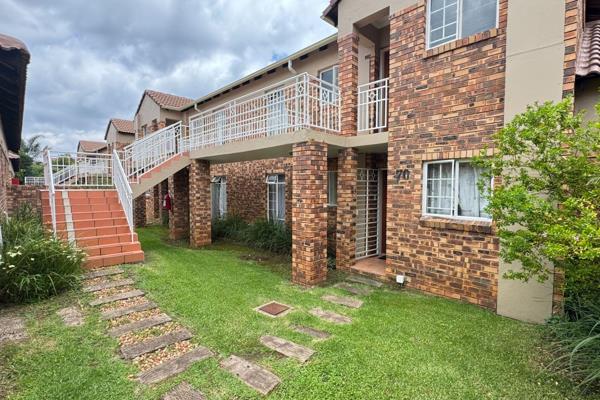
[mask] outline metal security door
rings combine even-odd
[[[379,178],[380,174],[378,169],[366,169],[358,168],[357,187],[357,210],[356,233],[356,259],[379,255],[379,215],[379,197],[380,187]]]

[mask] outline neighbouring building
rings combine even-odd
[[[4,213],[8,212],[7,194],[11,187],[11,180],[19,166],[19,159],[18,155],[21,144],[21,138],[22,130],[27,69],[30,59],[30,54],[25,44],[17,39],[0,33],[0,157],[0,212]]]
[[[327,278],[327,248],[334,248],[336,268],[392,282],[402,276],[407,287],[475,304],[513,318],[535,322],[548,318],[561,301],[560,278],[543,283],[504,280],[503,273],[519,265],[508,265],[500,260],[500,242],[476,185],[482,172],[470,160],[493,143],[491,136],[530,104],[575,96],[575,110],[589,110],[598,99],[600,35],[600,0],[551,0],[332,0],[322,18],[337,28],[336,34],[196,100],[182,98],[168,103],[166,95],[146,90],[133,120],[137,140],[125,149],[123,162],[137,201],[166,180],[173,205],[169,218],[171,238],[188,238],[193,248],[211,243],[211,220],[237,214],[246,219],[266,218],[290,225],[292,232],[292,281],[300,285],[317,285]]]
[[[114,118],[110,119],[106,129],[104,139],[108,146],[108,153],[112,153],[113,150],[121,150],[126,146],[134,142],[135,138],[135,130],[133,121]]]
[[[97,141],[81,140],[78,142],[77,151],[79,153],[89,153],[108,154],[108,146],[107,142],[103,141]]]

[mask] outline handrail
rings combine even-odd
[[[360,85],[358,87],[358,99],[357,112],[358,116],[357,123],[357,130],[360,132],[373,132],[387,128],[388,116],[389,78],[384,78],[379,80]]]
[[[51,216],[53,233],[56,235],[57,230],[56,215],[55,191],[52,161],[49,150],[46,150],[44,154],[44,173],[46,184],[48,187],[50,208],[51,210]]]
[[[134,230],[133,211],[133,193],[127,176],[122,165],[117,151],[113,149],[112,160],[112,180],[118,194],[118,197],[125,213],[126,219],[130,229],[132,240],[133,241]]]

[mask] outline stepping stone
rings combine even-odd
[[[328,322],[336,324],[348,324],[352,322],[351,318],[330,311],[326,311],[319,308],[316,308],[309,311],[309,313],[322,319]]]
[[[191,339],[193,335],[187,330],[183,329],[178,331],[168,333],[164,335],[152,338],[139,343],[128,345],[121,347],[121,354],[124,359],[132,359],[147,353],[155,351],[181,341]]]
[[[232,355],[220,363],[221,367],[235,375],[248,385],[264,395],[268,394],[281,382],[279,378],[269,371],[255,364],[234,355]]]
[[[26,339],[28,335],[25,329],[25,323],[23,318],[17,317],[0,317],[0,343],[16,341]]]
[[[108,331],[108,335],[112,337],[118,337],[123,335],[127,333],[138,331],[149,328],[166,323],[172,321],[171,317],[164,313],[158,315],[152,316],[142,320],[136,321],[119,326],[113,328]]]
[[[144,303],[112,310],[106,311],[101,313],[101,319],[106,320],[112,319],[138,312],[154,309],[158,306],[153,302],[148,301]]]
[[[134,280],[130,279],[122,279],[124,280],[119,280],[87,286],[86,285],[83,289],[84,292],[93,292],[101,290],[124,286],[130,285],[134,284]]]
[[[182,382],[162,397],[162,400],[205,400],[204,395],[200,392],[196,391],[191,385],[186,382]]]
[[[105,268],[89,272],[83,275],[84,280],[85,279],[89,279],[106,276],[119,274],[124,273],[124,270],[120,268]]]
[[[302,326],[295,326],[293,329],[297,332],[309,335],[310,336],[317,339],[326,339],[330,337],[331,335],[327,332],[316,329],[310,327]]]
[[[136,290],[129,291],[117,294],[103,298],[94,300],[89,303],[92,306],[96,306],[120,300],[123,300],[136,297],[143,296],[144,292],[136,289]]]
[[[78,307],[72,306],[73,307],[68,307],[57,311],[57,313],[61,318],[66,326],[72,327],[73,326],[79,326],[83,325],[84,321],[83,315],[81,311]]]
[[[358,288],[351,285],[346,282],[340,282],[333,286],[335,287],[348,292],[355,295],[367,295],[371,293],[371,290],[367,288]]]
[[[349,297],[340,296],[332,295],[325,295],[320,298],[326,301],[337,304],[352,308],[360,308],[364,302],[361,300]]]
[[[358,275],[351,275],[347,277],[347,280],[351,282],[359,283],[379,288],[383,286],[383,283],[375,280],[371,279]]]
[[[205,347],[199,346],[180,356],[166,361],[144,372],[139,373],[136,378],[144,384],[154,384],[184,371],[195,362],[203,360],[209,357],[213,356],[213,352]]]
[[[315,352],[315,351],[311,349],[281,338],[273,336],[265,335],[260,338],[260,342],[267,347],[288,357],[296,358],[298,360],[303,363],[307,361]]]

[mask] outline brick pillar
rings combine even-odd
[[[327,197],[327,144],[311,141],[293,145],[292,212],[292,282],[303,285],[314,285],[326,280],[327,274],[327,211],[326,207]]]
[[[357,182],[358,153],[356,149],[349,148],[340,151],[338,157],[337,209],[336,250],[336,268],[342,270],[349,270],[355,261],[356,239],[356,216]]]
[[[358,34],[352,33],[338,39],[339,75],[339,84],[341,100],[341,135],[348,136],[353,136],[357,134],[357,113],[358,97],[357,93],[358,79]]]
[[[134,199],[134,226],[137,228],[146,226],[146,202],[145,193],[144,193]]]
[[[210,177],[210,162],[202,160],[192,160],[190,167],[189,181],[190,193],[189,199],[190,203],[190,245],[193,247],[199,247],[211,244],[211,206]]]
[[[172,208],[169,214],[169,237],[174,240],[186,238],[189,234],[189,195],[188,190],[189,188],[188,169],[184,168],[168,178],[168,186],[172,201]]]
[[[168,225],[168,221],[169,213],[163,207],[163,201],[165,196],[168,192],[168,179],[165,179],[165,180],[161,182],[158,186],[159,186],[159,196],[160,200],[159,213],[159,223],[162,225]],[[166,216],[166,220],[165,222],[165,218]]]
[[[153,199],[153,216],[155,220],[159,219],[160,217],[161,200],[160,193],[160,184],[159,184],[155,186],[154,187],[152,191]]]

